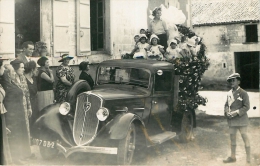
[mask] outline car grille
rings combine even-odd
[[[73,128],[73,134],[74,140],[77,145],[85,145],[91,142],[94,138],[96,134],[99,122],[99,121],[96,116],[97,111],[98,111],[102,104],[102,100],[100,97],[93,94],[89,93],[86,92],[79,95],[77,99],[77,103]]]

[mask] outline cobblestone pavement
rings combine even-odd
[[[222,160],[230,154],[230,146],[228,130],[226,119],[221,116],[208,115],[201,111],[197,111],[197,127],[194,131],[195,136],[195,140],[186,144],[182,143],[179,143],[177,139],[170,140],[160,145],[135,151],[134,159],[132,165],[155,165],[188,166],[218,166],[222,165],[235,166],[240,166],[249,165],[251,164],[246,164],[244,145],[239,133],[237,137],[237,162],[230,164],[223,164]],[[37,146],[33,146],[32,148],[38,159],[29,161],[29,164],[36,165],[116,165],[116,157],[112,155],[88,154],[80,154],[82,153],[75,154],[66,159],[61,153],[54,159],[46,161],[42,159]],[[256,165],[260,165],[260,118],[250,118],[250,124],[248,130],[251,143],[252,159],[251,165]]]

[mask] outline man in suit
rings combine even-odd
[[[25,64],[30,61],[30,57],[31,57],[34,50],[34,46],[33,42],[29,41],[27,41],[22,44],[23,51],[22,53],[18,55],[17,59],[21,60]]]
[[[224,113],[227,118],[229,129],[231,144],[231,157],[226,158],[228,159],[223,160],[224,163],[228,163],[235,162],[236,160],[236,136],[237,130],[239,130],[245,144],[245,148],[247,156],[246,158],[248,163],[250,163],[250,144],[249,139],[247,133],[248,118],[247,111],[249,110],[250,106],[249,97],[246,91],[239,87],[240,81],[241,79],[240,74],[236,73],[230,75],[227,79],[232,88],[228,93],[227,96],[227,100],[225,104],[224,111]]]

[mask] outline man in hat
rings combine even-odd
[[[227,79],[228,82],[232,88],[228,93],[227,96],[227,100],[224,107],[224,113],[227,118],[229,129],[231,144],[231,156],[224,160],[223,161],[224,163],[228,163],[235,162],[236,160],[236,135],[238,129],[239,131],[245,144],[245,148],[247,156],[246,157],[247,162],[250,163],[250,144],[249,139],[247,133],[248,118],[247,111],[249,110],[250,106],[249,97],[246,91],[239,87],[240,82],[241,78],[239,73],[235,73],[230,75]]]
[[[30,57],[31,57],[34,50],[34,43],[30,41],[27,41],[22,44],[23,51],[22,53],[18,55],[17,59],[21,60],[24,64],[25,64],[30,61]]]

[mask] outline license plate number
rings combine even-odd
[[[41,146],[49,148],[54,148],[55,144],[56,143],[52,141],[48,141],[39,139],[33,139],[32,142],[33,140],[33,144],[40,146]]]

